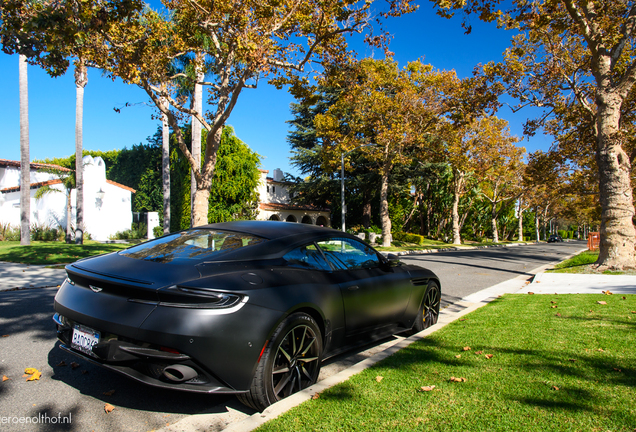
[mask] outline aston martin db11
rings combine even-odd
[[[402,263],[394,256],[386,258],[357,237],[331,229],[302,224],[266,221],[242,221],[207,225],[164,236],[115,253],[80,260],[65,267],[68,276],[55,297],[55,319],[62,348],[91,362],[152,386],[195,392],[236,394],[243,403],[258,410],[315,383],[323,360],[349,349],[404,331],[417,332],[437,322],[441,294],[439,278],[427,269]]]

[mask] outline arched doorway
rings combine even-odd
[[[297,218],[293,215],[289,215],[286,219],[287,222],[292,222],[296,223],[297,222]]]
[[[328,223],[327,219],[323,216],[319,216],[316,221],[316,225],[321,226],[328,227]]]
[[[279,219],[278,215],[274,214],[270,216],[269,220],[274,221],[280,221],[280,217]]]
[[[307,215],[306,215],[302,217],[301,223],[306,224],[313,224],[311,217]]]

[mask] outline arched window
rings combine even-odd
[[[311,217],[307,215],[306,215],[302,217],[301,223],[306,224],[313,224]]]
[[[293,215],[289,215],[286,219],[287,222],[295,222],[293,223],[297,222],[297,218]]]
[[[280,219],[278,215],[274,214],[270,216],[269,220],[274,221],[280,221]]]

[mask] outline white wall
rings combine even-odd
[[[85,156],[84,161],[84,214],[85,230],[96,240],[106,240],[117,232],[131,228],[132,218],[131,203],[132,193],[128,190],[107,182],[105,174],[105,164],[101,157]],[[47,194],[37,201],[34,196],[37,190],[31,189],[31,222],[56,228],[60,226],[66,229],[66,195],[62,184],[50,186],[61,192]],[[0,207],[0,222],[9,223],[15,227],[20,227],[20,191],[3,193],[5,202]],[[4,182],[0,189],[19,185],[19,167],[7,167],[2,178]],[[31,183],[51,180],[51,174],[35,172],[31,171]],[[71,194],[73,228],[75,227],[76,199],[76,189]],[[97,198],[97,193],[100,189],[104,192],[104,196],[101,200]],[[6,181],[13,181],[9,185]]]

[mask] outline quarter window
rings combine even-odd
[[[289,252],[283,257],[287,262],[289,266],[300,268],[318,270],[332,270],[323,257],[319,249],[313,244],[309,244],[295,249]]]
[[[330,264],[337,270],[345,270],[343,269],[353,270],[367,268],[375,268],[380,266],[380,261],[376,252],[368,246],[360,242],[351,239],[343,238],[334,238],[324,241],[318,242],[319,247],[321,248]]]

